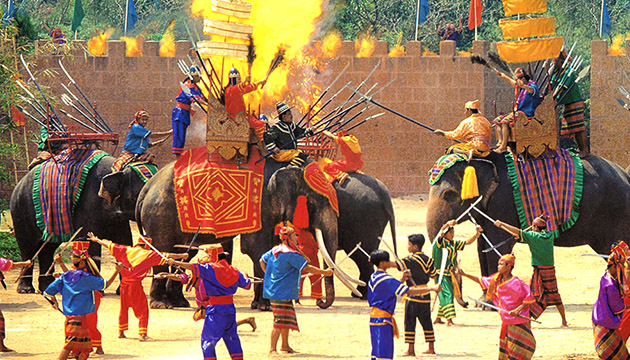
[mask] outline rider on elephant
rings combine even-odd
[[[556,87],[562,78],[566,76],[566,79],[555,97],[556,105],[564,105],[561,133],[562,136],[574,136],[580,152],[580,157],[585,157],[589,155],[588,138],[586,131],[584,117],[584,98],[579,86],[576,81],[577,76],[574,72],[569,75],[565,75],[569,70],[569,66],[563,68],[564,61],[567,61],[566,56],[566,51],[562,51],[556,61],[554,68],[554,72],[550,79],[549,83],[552,89]]]
[[[321,133],[336,141],[343,156],[343,158],[326,164],[323,168],[323,171],[332,178],[332,181],[337,180],[341,186],[348,177],[348,173],[360,171],[364,163],[362,157],[362,152],[357,138],[353,135],[348,134],[345,130],[339,131],[336,135],[331,132],[326,130]]]
[[[516,77],[516,80],[500,72],[496,72],[498,76],[512,85],[515,90],[515,109],[508,114],[500,116],[494,119],[496,127],[497,149],[494,150],[499,153],[504,153],[507,149],[511,130],[515,125],[518,117],[525,116],[529,119],[535,117],[535,110],[541,102],[538,85],[532,80],[530,75],[521,68],[517,68],[514,72]]]
[[[276,106],[278,114],[280,120],[268,131],[264,134],[264,142],[269,153],[273,153],[272,158],[278,162],[290,162],[290,165],[298,166],[302,166],[308,157],[308,155],[297,148],[297,139],[304,135],[312,132],[311,128],[303,128],[297,125],[293,121],[293,117],[291,108],[283,102],[278,102]]]
[[[440,305],[434,324],[443,324],[441,318],[446,318],[448,326],[455,326],[452,319],[456,316],[455,312],[454,299],[455,296],[460,297],[461,293],[458,283],[454,278],[455,274],[454,271],[458,264],[457,257],[457,252],[464,249],[464,247],[471,244],[479,237],[483,230],[478,224],[476,227],[476,234],[466,240],[454,240],[454,227],[458,222],[453,219],[444,224],[440,230],[440,234],[444,234],[433,244],[432,256],[435,263],[441,263],[442,259],[442,249],[447,249],[447,258],[441,285],[442,289],[438,294]],[[439,275],[441,270],[438,270],[438,277]]]
[[[151,132],[146,127],[149,118],[149,114],[144,108],[134,114],[134,120],[128,125],[129,131],[123,149],[120,155],[114,162],[112,166],[112,172],[120,171],[128,164],[135,161],[152,162],[156,155],[147,152],[148,148],[155,146],[165,141],[167,137],[161,139],[150,143],[150,136],[162,136],[172,134],[173,130],[161,132]]]
[[[469,161],[473,156],[480,157],[486,157],[490,151],[490,143],[492,135],[490,122],[479,112],[479,100],[466,102],[465,109],[466,119],[462,120],[456,129],[451,131],[446,131],[439,129],[434,130],[436,134],[441,135],[448,139],[455,140],[462,140],[465,142],[452,145],[447,151],[448,154],[457,153],[466,155]]]
[[[245,81],[241,82],[240,74],[236,68],[232,68],[229,72],[229,83],[225,90],[225,106],[230,118],[234,120],[239,113],[247,111],[243,95],[254,91],[263,87],[266,82],[266,78],[255,83],[250,83],[251,79],[249,75],[245,78]],[[254,130],[258,142],[263,141],[264,134],[266,130],[266,124],[255,117],[245,115],[249,123],[250,128]]]
[[[188,96],[182,89],[175,98],[176,104],[172,111],[172,120],[173,138],[172,153],[178,158],[184,150],[187,129],[190,124],[191,117],[195,112],[191,110],[191,105],[193,101],[206,105],[202,92],[196,85],[201,80],[199,67],[195,66],[192,66],[189,73],[191,78],[184,79],[184,85],[189,89],[191,96]]]
[[[111,255],[125,266],[121,271],[120,299],[121,305],[119,316],[119,338],[126,338],[124,331],[128,330],[128,314],[130,306],[133,310],[135,315],[139,320],[139,329],[140,341],[147,341],[150,339],[147,335],[149,309],[146,296],[142,285],[142,281],[146,276],[153,266],[166,264],[165,258],[184,259],[188,257],[187,253],[180,254],[162,253],[162,256],[154,251],[146,249],[147,244],[143,241],[151,242],[150,238],[142,237],[134,247],[116,244],[109,240],[100,239],[90,232],[86,235],[90,241],[96,242],[101,245],[107,247]]]
[[[528,244],[531,254],[533,273],[531,281],[531,292],[536,301],[530,308],[530,315],[536,320],[549,305],[556,305],[561,317],[563,327],[568,326],[566,319],[564,306],[560,295],[558,291],[554,262],[554,243],[555,237],[552,232],[546,231],[548,218],[543,214],[532,221],[532,231],[522,230],[498,220],[495,223],[496,226],[505,230],[511,234],[520,242]]]

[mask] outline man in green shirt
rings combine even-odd
[[[562,327],[568,326],[566,319],[565,310],[558,289],[555,271],[553,251],[555,237],[553,233],[546,230],[548,218],[543,214],[532,221],[531,231],[522,230],[510,225],[497,220],[494,225],[505,230],[510,233],[520,242],[528,244],[531,254],[531,258],[533,269],[533,273],[530,286],[532,294],[536,300],[536,303],[530,306],[530,315],[533,319],[537,319],[548,306],[556,305],[562,319]]]
[[[433,245],[432,254],[435,266],[439,269],[442,259],[442,249],[447,249],[447,258],[441,283],[442,289],[438,294],[440,305],[434,324],[443,324],[441,318],[446,318],[448,326],[454,326],[453,319],[455,316],[454,296],[461,297],[461,292],[458,284],[454,277],[454,270],[457,266],[458,262],[457,257],[457,252],[464,249],[465,246],[471,244],[479,237],[483,230],[478,224],[476,228],[476,234],[466,240],[454,240],[454,226],[458,224],[456,220],[450,220],[441,227],[440,234],[445,234],[437,240]],[[436,283],[438,282],[440,270],[438,270],[438,276],[436,279]]]

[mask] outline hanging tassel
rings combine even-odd
[[[307,196],[298,196],[297,200],[297,204],[294,213],[293,222],[296,227],[300,229],[305,229],[309,227],[309,218],[307,204]]]
[[[475,168],[472,166],[467,166],[465,170],[464,176],[462,181],[461,198],[463,200],[471,199],[479,196],[479,193],[477,179]]]

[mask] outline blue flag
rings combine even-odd
[[[127,4],[127,12],[126,27],[125,32],[129,32],[133,29],[138,18],[137,14],[133,0],[128,0]]]
[[[9,0],[7,8],[2,18],[2,27],[6,27],[9,24],[15,20],[15,11],[14,2],[13,0]]]
[[[426,22],[428,13],[429,13],[429,7],[428,0],[418,0],[420,1],[420,3],[417,16],[417,25],[421,24],[425,22]]]
[[[611,20],[609,14],[607,6],[605,0],[603,3],[602,17],[601,22],[601,26],[600,37],[607,35],[611,32],[612,28]]]

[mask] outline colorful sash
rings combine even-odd
[[[74,208],[81,194],[89,171],[101,159],[108,154],[100,150],[66,149],[52,159],[39,165],[33,170],[35,174],[33,184],[33,200],[38,228],[42,231],[42,241],[50,240],[54,242],[65,241],[69,239],[74,231],[72,220]]]

